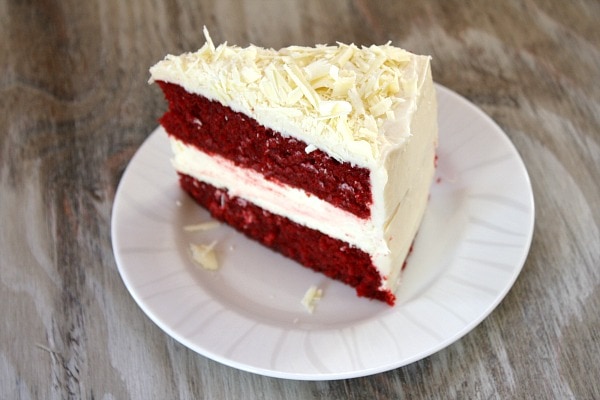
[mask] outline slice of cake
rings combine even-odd
[[[217,219],[226,222],[249,237],[315,270],[354,287],[359,295],[394,304],[399,277],[424,213],[434,172],[437,140],[437,110],[429,57],[415,55],[389,44],[368,47],[340,44],[333,46],[319,45],[313,48],[291,46],[278,51],[252,46],[242,48],[225,44],[215,46],[205,28],[206,44],[197,52],[167,57],[152,67],[150,81],[161,86],[170,107],[160,121],[170,138],[174,155],[173,164],[179,174],[181,187]]]

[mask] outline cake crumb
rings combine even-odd
[[[185,225],[183,229],[188,232],[205,231],[209,230],[214,229],[220,226],[220,223],[216,221],[207,221],[209,222],[205,222],[191,225]]]
[[[301,304],[305,307],[308,312],[312,314],[313,313],[317,303],[322,297],[322,290],[313,285],[306,292],[302,300],[301,299]]]
[[[214,271],[218,269],[219,267],[214,249],[215,244],[216,246],[216,241],[214,241],[208,245],[202,244],[195,244],[191,243],[190,248],[193,260],[198,264],[205,269]]]

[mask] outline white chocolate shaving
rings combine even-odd
[[[305,307],[308,312],[312,314],[313,313],[317,303],[322,297],[322,290],[313,285],[306,292],[302,300],[301,299],[301,304]]]
[[[214,249],[215,244],[216,246],[216,241],[208,245],[202,244],[190,244],[190,249],[193,260],[197,263],[202,267],[208,270],[216,271],[219,267]]]
[[[220,226],[220,223],[216,221],[209,221],[205,222],[191,225],[186,225],[183,229],[188,232],[206,231],[214,229]]]

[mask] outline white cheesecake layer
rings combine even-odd
[[[242,198],[274,214],[285,217],[294,222],[348,243],[372,255],[386,250],[381,241],[382,230],[375,227],[371,219],[362,219],[298,188],[270,180],[265,179],[263,175],[251,169],[241,168],[223,157],[206,154],[195,147],[184,143],[174,137],[170,137],[171,145],[174,156],[172,162],[177,171],[221,189],[227,189],[229,195]]]

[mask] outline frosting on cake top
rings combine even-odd
[[[204,31],[206,42],[198,51],[177,56],[169,55],[152,67],[150,83],[159,80],[181,85],[189,92],[200,94],[252,117],[265,126],[313,144],[306,148],[307,152],[320,148],[339,160],[352,162],[361,165],[373,165],[380,155],[382,148],[389,140],[385,134],[385,126],[398,117],[398,110],[410,111],[414,107],[405,103],[416,98],[419,81],[415,58],[420,58],[428,68],[428,57],[414,55],[390,44],[359,47],[353,44],[319,45],[312,47],[290,46],[277,51],[252,45],[244,48],[223,44],[215,46],[205,26]]]

